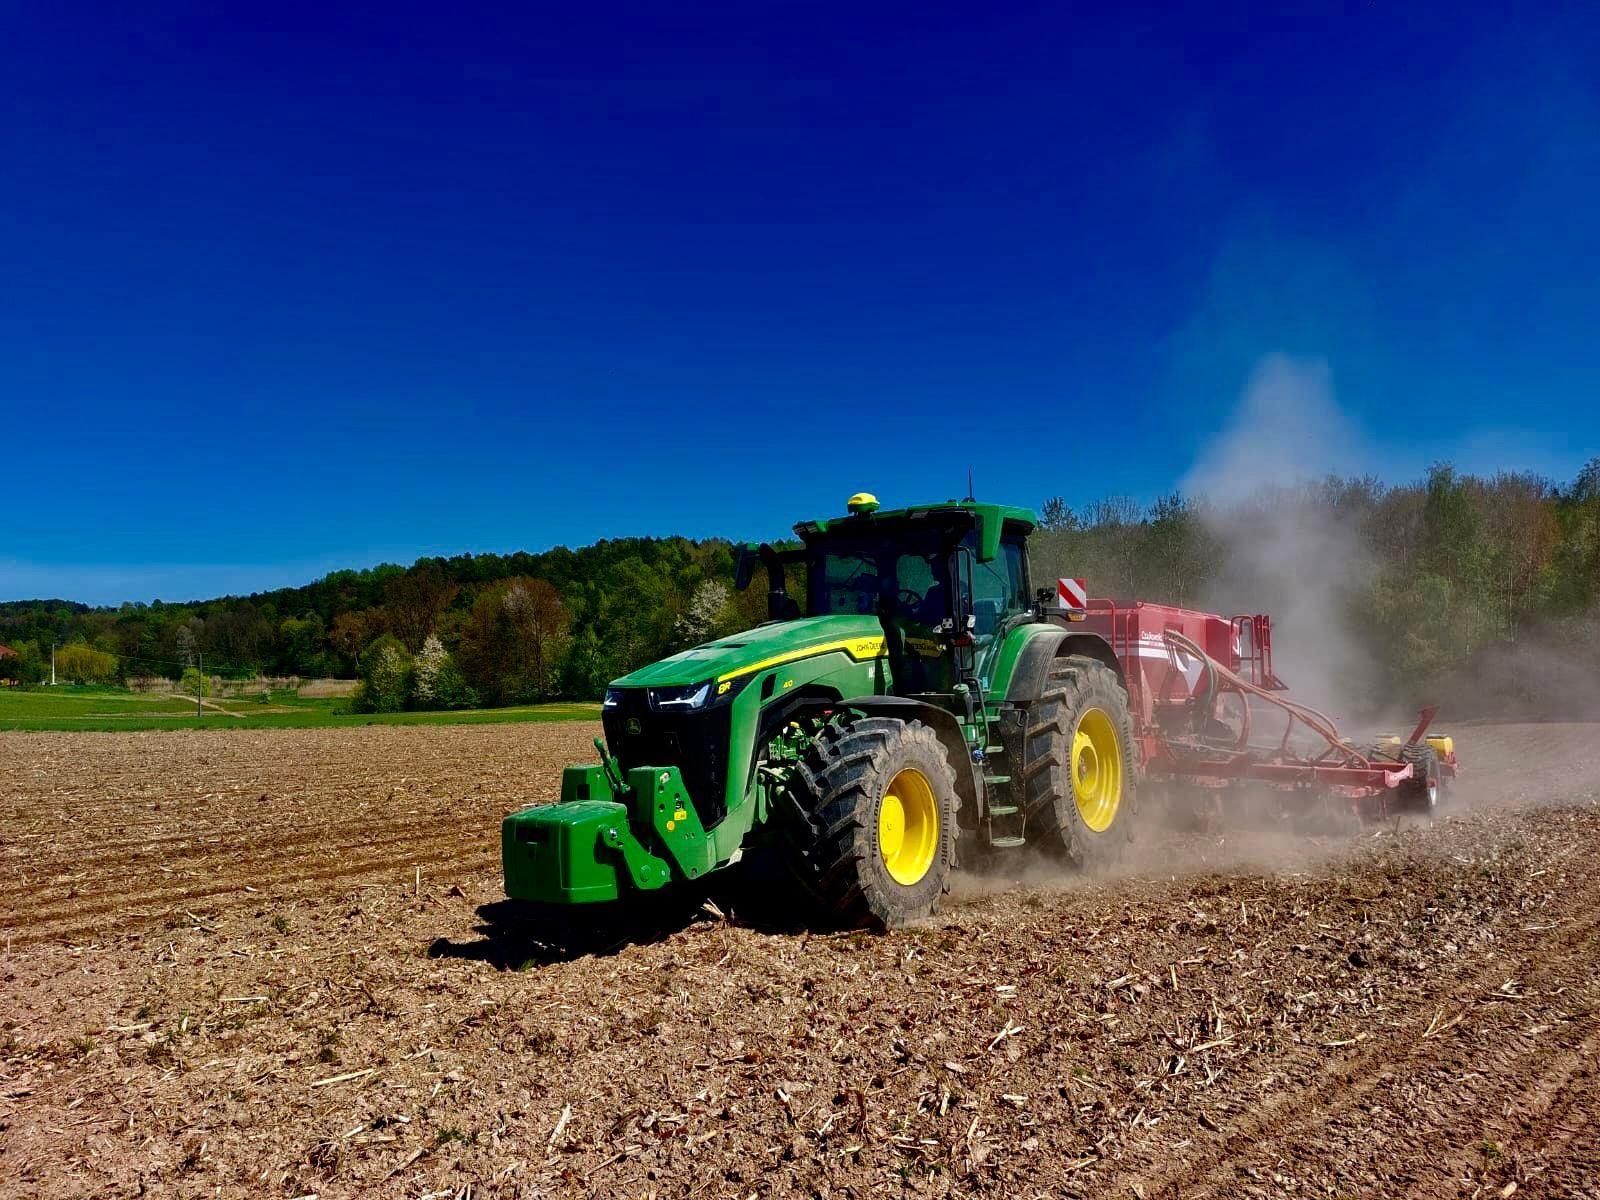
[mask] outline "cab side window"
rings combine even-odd
[[[1022,549],[1019,541],[1009,540],[1002,542],[1000,555],[986,564],[973,561],[971,607],[975,620],[974,634],[980,641],[992,637],[1004,620],[1027,609],[1022,579]]]

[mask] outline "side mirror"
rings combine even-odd
[[[734,589],[741,592],[747,589],[752,579],[754,567],[760,556],[758,547],[750,542],[740,545],[735,567]]]
[[[766,620],[771,621],[792,621],[800,615],[800,606],[789,598],[784,577],[784,557],[763,541],[755,552],[766,567]]]
[[[756,544],[746,543],[741,547],[736,565],[734,587],[741,592],[749,586],[757,562],[766,568],[768,580],[768,620],[789,620],[799,616],[799,605],[787,595],[784,566],[785,557],[767,543]]]

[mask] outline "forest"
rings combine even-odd
[[[1600,462],[1597,457],[1566,485],[1521,472],[1479,478],[1439,464],[1417,481],[1391,486],[1372,478],[1334,478],[1288,487],[1265,487],[1227,506],[1174,494],[1147,504],[1114,497],[1075,510],[1058,497],[1044,499],[1030,554],[1036,584],[1064,575],[1085,577],[1093,595],[1274,614],[1280,673],[1331,702],[1368,707],[1446,696],[1460,712],[1512,697],[1524,705],[1552,692],[1573,708],[1600,708]],[[47,677],[54,644],[58,679],[138,685],[200,669],[208,677],[360,677],[357,705],[373,709],[486,706],[598,696],[608,681],[658,657],[765,619],[763,591],[734,592],[735,543],[672,537],[609,539],[582,548],[420,559],[416,563],[337,571],[304,586],[189,603],[128,603],[108,609],[53,599],[0,603],[0,677],[31,684]]]

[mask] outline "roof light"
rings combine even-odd
[[[847,503],[847,507],[850,512],[861,514],[875,512],[879,507],[879,503],[875,495],[861,491],[850,497]]]

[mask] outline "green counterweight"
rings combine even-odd
[[[699,820],[677,767],[641,767],[628,771],[622,792],[615,793],[605,767],[579,766],[564,770],[562,802],[517,812],[504,819],[502,849],[508,895],[516,900],[576,904],[618,900],[629,886],[642,892],[658,889],[673,879],[694,880],[714,866],[714,845]],[[643,841],[634,830],[649,831]]]

